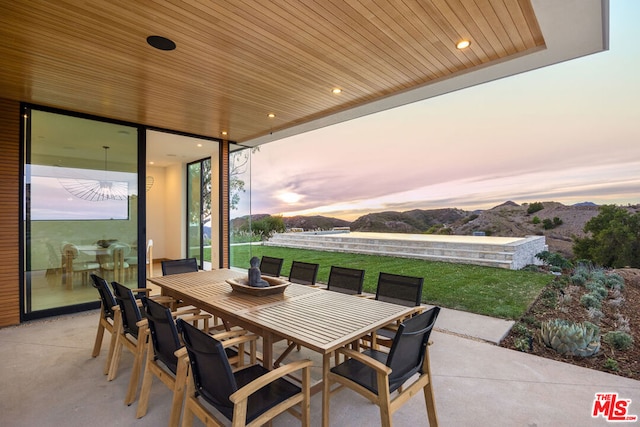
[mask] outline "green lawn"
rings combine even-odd
[[[461,264],[445,263],[403,258],[275,247],[241,245],[230,248],[234,267],[249,268],[249,259],[254,256],[266,255],[285,259],[282,275],[287,277],[293,260],[318,263],[320,267],[317,281],[326,283],[332,265],[362,269],[366,270],[364,288],[365,292],[375,293],[378,273],[382,272],[424,277],[423,302],[431,304],[495,317],[518,320],[545,286],[552,281],[553,276],[547,274]]]

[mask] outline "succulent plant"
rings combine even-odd
[[[552,348],[561,354],[569,354],[582,357],[588,357],[598,353],[600,346],[600,332],[597,326],[589,322],[576,323],[567,321],[562,319],[553,319],[542,324],[539,331],[539,338],[540,342],[548,347]]]

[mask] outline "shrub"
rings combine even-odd
[[[604,270],[600,269],[594,269],[591,273],[590,277],[592,281],[598,281],[602,283],[606,283],[607,277],[607,276]]]
[[[525,337],[531,336],[531,332],[529,330],[523,323],[519,322],[517,322],[512,328],[512,332],[520,336]]]
[[[536,225],[540,223],[541,221],[539,217],[538,216],[534,216],[532,219],[532,223]]]
[[[604,335],[603,340],[617,350],[622,351],[630,349],[633,345],[634,340],[632,336],[624,332],[620,331],[611,331]]]
[[[603,366],[605,369],[613,371],[618,371],[619,369],[618,363],[615,359],[609,358],[608,357]]]
[[[606,276],[605,282],[606,286],[612,289],[616,290],[620,290],[624,289],[624,280],[620,275],[616,274],[610,274]]]
[[[632,213],[627,209],[613,205],[604,205],[599,207],[599,214],[588,221],[583,228],[588,237],[574,239],[573,253],[579,258],[591,259],[594,263],[608,267],[640,267],[640,245],[638,245],[638,236],[640,232],[640,212]]]
[[[539,259],[548,265],[558,267],[562,269],[569,268],[573,267],[570,261],[566,259],[558,253],[554,253],[547,251],[542,251],[534,256]]]
[[[588,282],[585,286],[588,291],[589,289],[590,293],[592,293],[600,297],[601,300],[607,297],[608,293],[608,291],[601,282],[593,281],[592,282]]]
[[[602,304],[602,301],[599,296],[592,293],[588,293],[583,295],[580,299],[580,303],[586,308],[592,308],[600,309]]]
[[[587,281],[587,277],[581,274],[575,274],[571,276],[571,282],[576,285],[581,286],[585,285],[585,284]]]
[[[535,202],[530,204],[527,210],[527,213],[530,214],[537,212],[545,208],[544,207],[542,203],[543,202]]]
[[[598,322],[604,317],[604,313],[600,310],[597,309],[593,307],[592,307],[588,309],[588,314],[590,319],[592,319],[597,322]]]
[[[532,350],[532,338],[530,337],[519,337],[514,340],[514,348],[522,352],[527,352]]]

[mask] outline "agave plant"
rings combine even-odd
[[[553,319],[542,324],[539,333],[539,339],[541,343],[555,350],[561,354],[569,354],[582,357],[588,357],[597,353],[600,347],[600,332],[597,326],[589,322],[576,323],[561,319]]]

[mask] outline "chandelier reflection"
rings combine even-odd
[[[124,181],[108,180],[108,162],[107,158],[108,146],[103,146],[105,153],[105,162],[104,179],[100,180],[76,178],[57,178],[64,189],[74,196],[84,200],[91,201],[122,200],[127,200],[129,196],[128,182]]]

